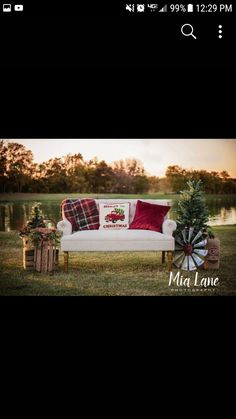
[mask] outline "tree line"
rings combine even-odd
[[[177,165],[172,166],[168,166],[164,177],[149,176],[141,162],[134,158],[116,161],[111,164],[106,163],[104,160],[98,161],[96,157],[88,161],[84,160],[83,156],[79,153],[73,155],[69,154],[63,157],[56,157],[39,164],[34,162],[32,151],[27,149],[24,145],[13,142],[7,142],[2,140],[0,143],[0,192],[5,193],[9,192],[58,193],[116,193],[137,194],[161,192],[170,192],[177,193],[183,188],[184,189],[187,179],[202,180],[206,193],[236,193],[236,180],[230,177],[227,171],[217,172],[209,172],[205,170],[190,170],[184,169]]]

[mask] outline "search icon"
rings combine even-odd
[[[194,29],[192,25],[187,23],[188,24],[184,24],[181,28],[181,33],[185,36],[191,36],[195,39],[197,39],[197,38],[194,34],[194,32],[193,34]]]

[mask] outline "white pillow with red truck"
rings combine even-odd
[[[127,229],[129,228],[130,208],[130,203],[119,203],[115,204],[105,203],[99,203],[99,225],[100,223],[99,229],[106,230],[110,230]]]

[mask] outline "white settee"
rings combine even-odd
[[[174,246],[174,242],[173,233],[176,228],[176,222],[165,217],[162,227],[162,233],[148,230],[135,230],[131,229],[125,230],[87,230],[72,232],[72,226],[62,213],[63,220],[57,223],[58,230],[62,231],[61,245],[61,249],[64,253],[64,268],[67,273],[68,269],[68,260],[69,252],[73,252],[94,251],[98,252],[117,251],[162,251],[162,264],[165,260],[165,252],[167,252],[168,262],[168,269],[172,270],[172,265]],[[96,199],[97,206],[101,203],[119,203],[130,202],[130,224],[134,217],[137,199]],[[142,201],[154,204],[165,205],[170,206],[171,202],[166,200],[148,199],[139,199]]]

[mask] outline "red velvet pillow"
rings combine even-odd
[[[171,207],[169,206],[154,204],[152,204],[138,200],[137,202],[135,214],[134,219],[130,225],[129,229],[136,229],[151,230],[159,232],[162,232],[162,226],[165,216]]]

